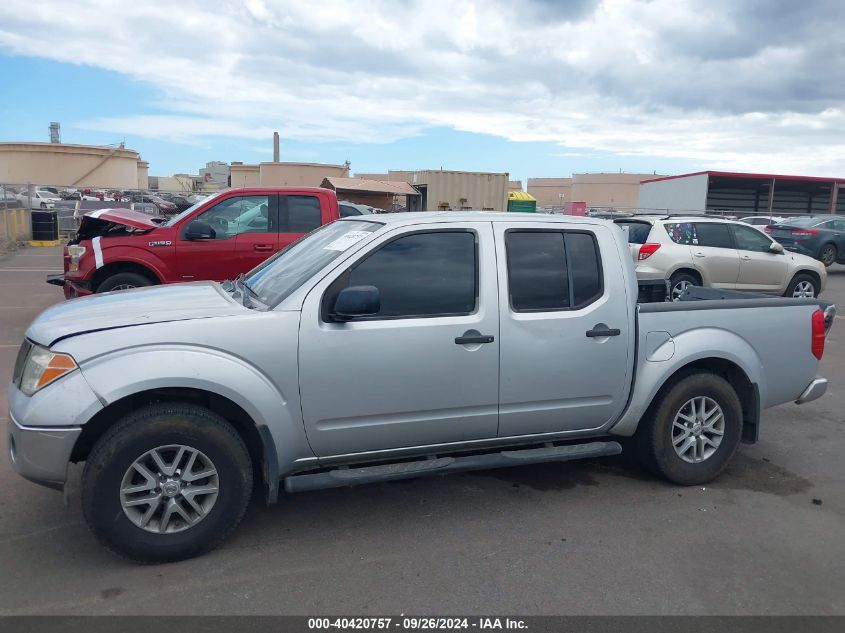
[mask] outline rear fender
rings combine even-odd
[[[268,434],[275,446],[277,461],[281,468],[297,459],[314,456],[307,442],[301,418],[299,398],[296,386],[292,386],[289,393],[284,393],[260,370],[242,359],[219,350],[183,345],[159,345],[127,348],[83,362],[79,368],[104,407],[129,396],[156,389],[198,389],[219,395],[235,403],[247,413],[255,424],[266,446]]]
[[[758,355],[751,345],[735,333],[720,328],[700,328],[681,333],[673,337],[655,350],[648,350],[641,344],[639,348],[634,389],[629,406],[617,423],[610,428],[609,433],[628,437],[634,434],[640,420],[662,387],[678,372],[692,363],[711,358],[729,361],[740,368],[759,392],[759,402],[766,402],[765,383],[762,364]],[[647,353],[649,358],[669,359],[650,362],[646,357]]]

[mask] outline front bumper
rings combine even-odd
[[[82,426],[92,418],[103,406],[78,369],[30,396],[26,396],[15,383],[10,383],[7,388],[10,419],[7,436],[8,453],[15,471],[28,480],[54,488],[62,489],[66,479],[68,466],[74,445],[82,431]]]
[[[817,399],[823,395],[826,391],[828,383],[827,379],[822,377],[818,377],[813,380],[795,402],[797,404],[803,404]]]
[[[93,294],[89,283],[66,278],[64,274],[55,274],[48,276],[46,281],[48,284],[60,286],[63,288],[65,298],[70,299],[83,296],[87,296]]]
[[[81,428],[24,427],[10,414],[10,419],[7,443],[10,459],[14,470],[23,477],[33,482],[60,490],[64,487],[70,456],[76,441],[81,432]]]

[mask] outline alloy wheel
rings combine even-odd
[[[699,463],[709,458],[715,453],[722,441],[725,430],[725,417],[719,404],[709,397],[699,396],[690,399],[679,409],[673,421],[671,429],[671,441],[677,455],[687,463]]]
[[[147,451],[132,463],[124,475],[120,488],[120,502],[125,514],[133,524],[146,531],[160,534],[181,532],[192,527],[208,515],[215,504],[219,490],[219,477],[216,467],[206,455],[194,448],[182,445],[166,445]]]
[[[673,285],[671,292],[672,301],[678,301],[685,290],[693,284],[685,280],[682,280]]]
[[[795,298],[815,298],[815,289],[810,281],[803,280],[797,283],[793,290],[792,297]]]

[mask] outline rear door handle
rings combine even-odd
[[[469,330],[462,335],[454,339],[455,344],[461,345],[480,344],[486,344],[494,342],[494,336],[490,335],[484,335],[475,330]]]
[[[254,251],[261,252],[268,252],[273,250],[273,245],[269,244],[255,244],[253,247]]]
[[[586,336],[591,338],[612,337],[621,335],[621,330],[617,328],[610,328],[601,322],[600,324],[595,325],[593,329],[586,332]]]
[[[751,260],[751,257],[747,255],[745,255],[740,258],[743,260]]]
[[[705,253],[697,252],[693,254],[696,257],[702,258],[706,257]]]

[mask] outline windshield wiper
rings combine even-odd
[[[262,301],[260,296],[254,289],[249,286],[245,280],[245,273],[241,273],[234,280],[233,284],[236,289],[241,288],[246,290],[246,292],[242,292],[243,298],[242,305],[249,308],[246,304],[248,292],[257,302],[266,307]]]

